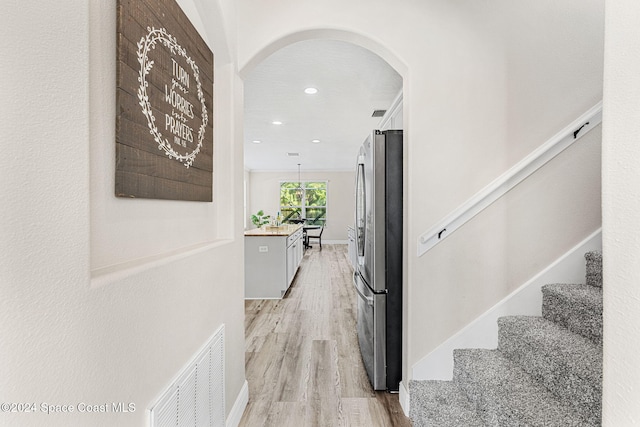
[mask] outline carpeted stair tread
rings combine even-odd
[[[507,316],[499,319],[499,349],[454,349],[454,381],[410,381],[411,417],[414,426],[458,427],[482,425],[486,426],[523,427],[543,426],[548,427],[601,426],[602,368],[602,314],[603,310],[602,289],[602,252],[595,251],[586,253],[586,281],[584,285],[562,284],[550,284],[543,287],[542,317],[526,316]]]
[[[473,404],[485,424],[491,426],[517,426],[580,427],[592,425],[572,408],[557,400],[553,394],[535,380],[516,364],[504,356],[497,350],[475,349],[454,349],[454,379]]]
[[[558,323],[573,332],[589,339],[598,344],[602,343],[602,333],[603,328],[602,317],[603,307],[602,288],[587,285],[571,284],[550,284],[542,287],[543,298],[542,311],[543,318]]]
[[[498,319],[499,341],[498,348],[502,354],[517,364],[537,381],[548,389],[559,399],[578,410],[593,425],[599,425],[601,417],[602,369],[602,347],[586,338],[571,332],[565,328],[541,317],[527,316],[509,316]]]
[[[600,251],[593,251],[585,253],[586,265],[586,284],[588,285],[602,288],[603,285],[602,254]]]
[[[456,383],[452,381],[431,381],[410,381],[409,386],[411,401],[410,417],[414,427],[483,427],[484,424],[467,399],[462,393]]]

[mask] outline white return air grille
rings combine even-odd
[[[222,325],[211,338],[205,347],[179,375],[178,377],[160,397],[150,411],[151,427],[225,427],[224,365],[224,325]]]

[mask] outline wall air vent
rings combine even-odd
[[[288,151],[287,156],[292,157],[298,157],[299,155],[299,153],[295,152],[289,152]]]
[[[151,427],[204,427],[225,427],[225,406],[224,349],[224,325],[221,325],[199,353],[188,364],[180,373],[175,380],[163,393],[150,410]]]
[[[383,117],[387,110],[374,110],[371,117]]]

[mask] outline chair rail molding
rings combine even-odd
[[[417,238],[417,256],[420,257],[494,202],[535,172],[602,122],[602,101],[601,101],[543,144],[489,184]]]

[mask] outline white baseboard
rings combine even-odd
[[[541,289],[545,284],[554,283],[585,283],[585,252],[602,249],[602,235],[599,229],[497,304],[447,340],[422,359],[412,366],[411,378],[417,380],[451,380],[453,375],[453,350],[457,348],[496,348],[498,343],[498,330],[497,319],[502,316],[517,315],[524,315],[541,316],[542,295]]]
[[[323,240],[323,243],[326,244],[348,244],[348,240]]]
[[[404,383],[405,382],[400,381],[399,394],[399,401],[404,413],[407,417],[409,416],[410,408],[410,396],[409,392]]]
[[[225,425],[227,427],[237,427],[240,423],[243,414],[246,407],[248,403],[249,397],[249,392],[248,383],[245,379],[245,381],[227,418]]]

